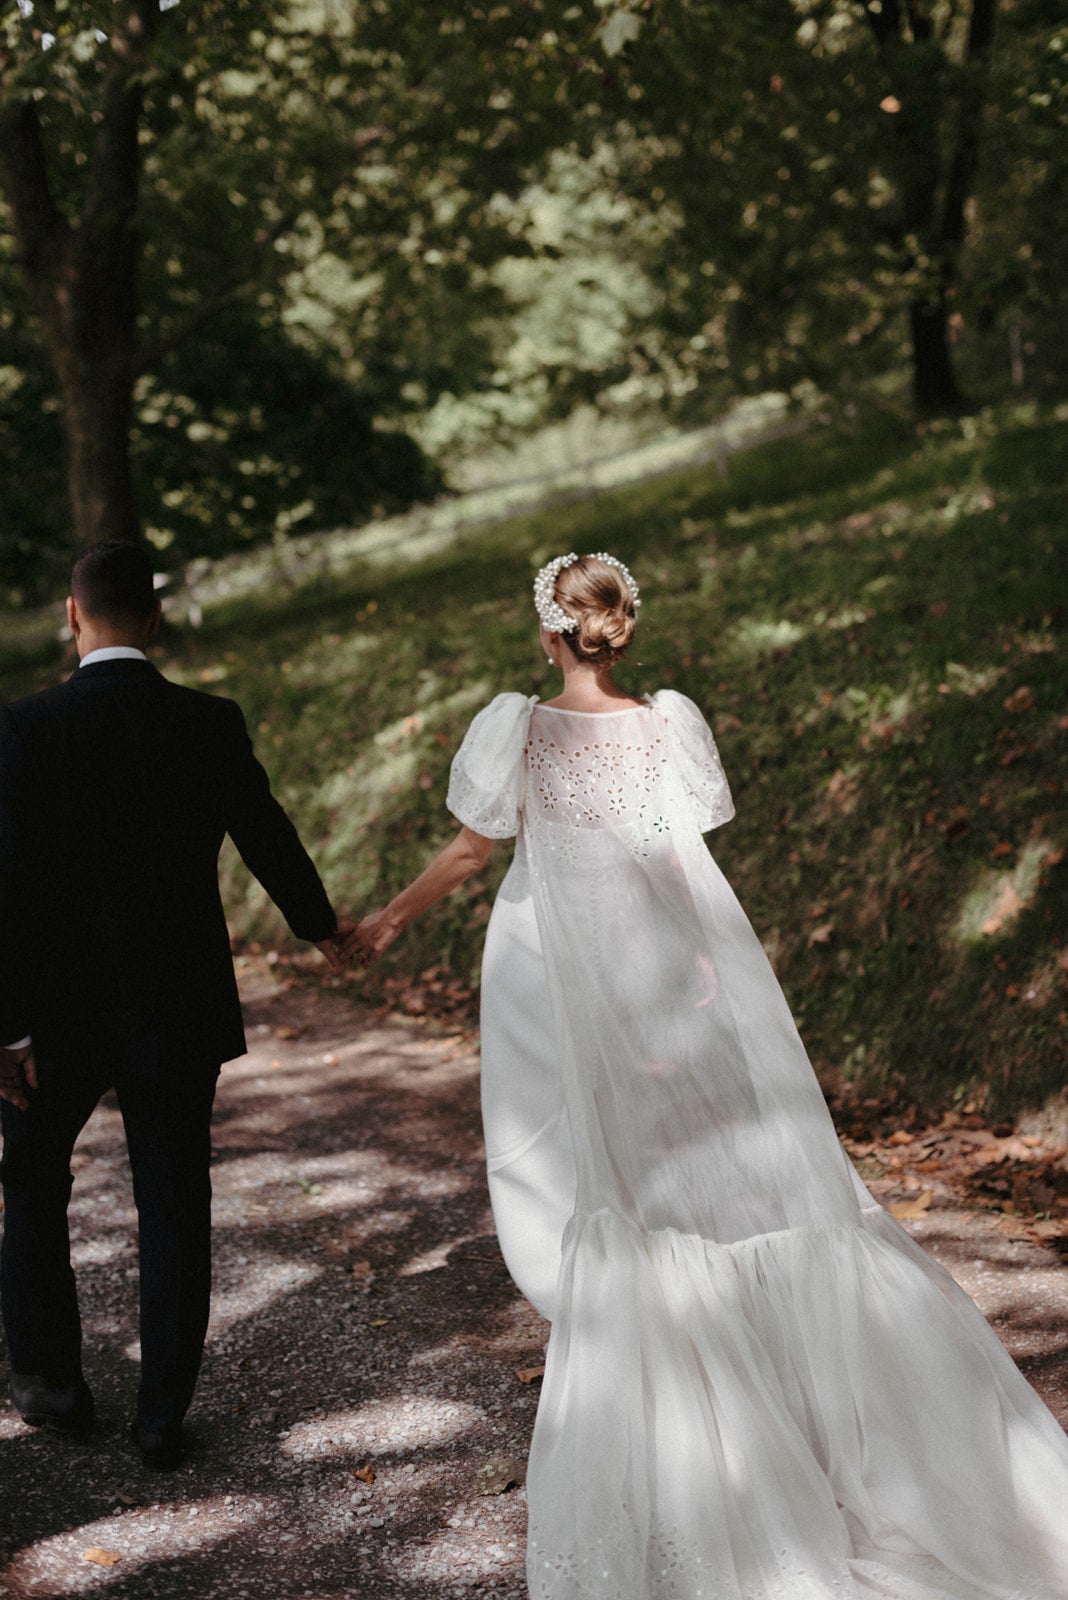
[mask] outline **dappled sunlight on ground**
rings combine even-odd
[[[285,1436],[282,1446],[284,1454],[295,1457],[356,1452],[361,1460],[448,1442],[486,1420],[482,1409],[452,1401],[447,1391],[437,1396],[408,1399],[401,1403],[399,1416],[395,1404],[387,1401],[373,1402],[349,1412],[330,1413],[311,1424],[297,1426]]]
[[[247,960],[242,969],[253,1052],[224,1070],[215,1129],[216,1289],[204,1369],[190,1421],[199,1447],[174,1475],[145,1475],[123,1435],[137,1381],[134,1229],[118,1114],[107,1104],[94,1116],[78,1154],[75,1203],[88,1374],[97,1396],[101,1430],[86,1443],[32,1432],[0,1405],[0,1470],[10,1484],[11,1533],[0,1547],[0,1581],[15,1600],[100,1590],[115,1600],[335,1600],[452,1600],[468,1594],[524,1600],[525,1461],[548,1327],[513,1290],[492,1232],[482,1167],[476,1055],[469,1035],[355,1010],[342,992],[296,983],[286,965]],[[929,1176],[932,1149],[972,1151],[975,1161],[1048,1154],[1040,1143],[1000,1139],[951,1121],[926,1138],[916,1129],[903,1145],[868,1140],[860,1158],[881,1199],[896,1203],[931,1191],[907,1225],[975,1295],[1033,1382],[1067,1422],[1066,1274],[1018,1220],[962,1210],[940,1173]],[[93,1545],[119,1557],[109,1568],[83,1560]]]
[[[1056,850],[1048,840],[1038,839],[1023,846],[1014,867],[1008,871],[999,871],[985,866],[978,869],[975,884],[966,895],[952,924],[952,932],[958,941],[965,944],[1011,932],[1014,923],[1034,898],[1039,886],[1043,867]]]
[[[248,1514],[255,1503],[252,1498],[216,1495],[172,1505],[154,1505],[142,1508],[118,1508],[114,1514],[92,1520],[41,1540],[14,1555],[3,1574],[9,1593],[62,1596],[94,1592],[113,1593],[120,1585],[124,1589],[145,1568],[199,1554],[233,1537],[235,1521]],[[96,1552],[96,1559],[87,1558],[86,1552]],[[145,1596],[152,1591],[145,1586],[140,1592]]]

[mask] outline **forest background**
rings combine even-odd
[[[242,700],[277,783],[346,910],[388,895],[449,832],[442,801],[449,754],[479,703],[503,686],[544,690],[524,598],[537,563],[567,548],[612,548],[648,588],[636,688],[673,681],[712,713],[738,799],[738,819],[715,847],[779,968],[825,1082],[863,1102],[1011,1114],[1054,1097],[1066,1080],[1064,825],[1064,494],[1068,481],[1065,230],[1068,207],[1068,24],[1054,0],[516,0],[507,4],[331,0],[18,0],[0,12],[0,693],[25,692],[69,667],[55,612],[75,549],[97,537],[145,537],[169,582],[163,669]],[[470,1013],[481,934],[499,866],[403,944],[367,996],[424,1012]],[[237,862],[226,862],[228,908],[237,937],[284,946],[283,932]],[[583,494],[598,474],[561,470],[609,455],[629,487]],[[549,508],[495,520],[518,476]],[[703,465],[650,477],[686,447]]]

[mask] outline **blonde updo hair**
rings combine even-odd
[[[609,666],[619,660],[630,644],[635,627],[637,603],[620,569],[593,555],[586,555],[571,563],[558,574],[553,593],[556,602],[567,615],[575,619],[578,627],[560,635],[565,643],[580,660]]]

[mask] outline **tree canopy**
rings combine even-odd
[[[340,428],[327,447],[348,455],[352,516],[376,502],[416,497],[436,480],[414,451],[374,443],[371,423],[482,380],[491,356],[484,323],[503,303],[487,269],[521,247],[494,202],[521,189],[541,153],[570,137],[567,72],[596,74],[592,60],[571,61],[545,27],[552,5],[473,8],[462,16],[440,0],[392,0],[364,6],[246,0],[23,0],[4,17],[0,46],[0,176],[9,227],[4,256],[3,360],[22,411],[54,389],[66,433],[72,515],[77,538],[137,534],[141,498],[160,543],[180,532],[159,510],[173,452],[157,425],[179,430],[191,447],[223,442],[227,390],[249,388],[238,371],[224,386],[223,404],[207,408],[198,394],[218,371],[220,328],[239,340],[230,357],[245,373],[270,361],[249,343],[293,344],[292,363],[321,365],[323,405],[343,382],[365,426]],[[272,476],[293,478],[289,524],[308,497],[285,459]],[[275,455],[304,454],[276,412]],[[20,423],[8,410],[6,453],[17,455]],[[256,401],[265,417],[273,402],[269,392]],[[343,510],[330,496],[320,516]]]
[[[869,370],[891,361],[908,327],[915,398],[922,411],[954,410],[963,402],[952,352],[959,330],[1041,308],[1064,309],[1064,139],[1068,129],[1068,24],[1056,0],[782,0],[738,8],[704,0],[629,0],[606,8],[600,39],[612,62],[619,118],[636,156],[628,171],[633,193],[676,214],[666,306],[702,360],[732,371],[744,385],[786,384],[806,376],[824,385],[858,365]]]
[[[1068,25],[1056,0],[598,0],[456,5],[426,0],[17,0],[0,19],[0,467],[9,483],[0,584],[25,595],[45,589],[73,539],[143,532],[173,560],[393,509],[442,487],[442,462],[496,430],[529,428],[582,402],[712,411],[738,390],[838,386],[911,360],[919,408],[951,411],[963,403],[958,353],[969,335],[1064,313]]]

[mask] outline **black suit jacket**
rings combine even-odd
[[[227,930],[218,887],[217,856],[226,832],[299,938],[318,942],[334,931],[337,922],[318,875],[257,760],[237,704],[171,683],[149,663],[131,659],[91,663],[62,684],[0,709],[0,1045],[31,1033],[41,1052],[70,1053],[90,1042],[119,1050],[132,1043],[220,1062],[246,1049]]]

